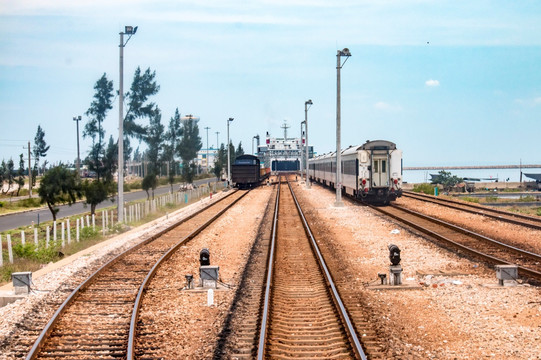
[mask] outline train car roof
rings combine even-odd
[[[243,155],[237,156],[235,160],[235,164],[237,161],[238,160],[256,160],[258,164],[260,161],[258,157],[250,154],[245,154]]]
[[[392,142],[384,140],[376,140],[372,141],[365,141],[367,142],[359,147],[359,148],[363,150],[396,150],[396,144]]]

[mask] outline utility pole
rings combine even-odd
[[[76,121],[77,137],[77,162],[76,166],[77,170],[77,176],[80,177],[80,155],[79,136],[79,121],[81,121],[82,116],[77,116],[72,118],[74,119],[72,120]]]
[[[30,141],[28,141],[28,169],[29,187],[29,198],[33,197],[32,196],[32,177],[31,170],[31,156]]]
[[[207,140],[207,148],[206,165],[206,172],[209,173],[209,153],[208,136],[208,130],[211,128],[209,127],[205,127]]]
[[[309,159],[309,154],[308,133],[308,121],[307,114],[309,109],[313,103],[311,99],[310,99],[305,102],[305,165],[306,173],[305,171],[306,178],[305,185],[308,190],[311,186],[308,173],[309,169],[308,163]],[[301,172],[302,174],[302,169]]]
[[[227,148],[228,168],[228,173],[227,177],[228,183],[228,187],[230,187],[231,181],[231,174],[230,155],[230,147],[229,128],[230,122],[231,122],[235,119],[233,118],[229,118],[227,121]]]

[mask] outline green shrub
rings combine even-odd
[[[20,258],[26,258],[28,259],[35,258],[35,245],[30,243],[26,243],[24,246],[20,243],[19,243],[12,246],[14,255]]]
[[[530,195],[526,196],[523,197],[522,196],[517,200],[520,202],[531,202],[535,201],[535,197],[534,197]]]
[[[98,236],[99,235],[98,231],[93,229],[92,226],[87,226],[82,229],[80,236],[82,240],[86,240],[94,238]]]
[[[0,201],[0,207],[4,207],[4,202]]]
[[[486,199],[486,202],[496,202],[500,199],[496,196],[488,196],[484,199]]]
[[[135,181],[131,183],[130,184],[130,189],[134,190],[136,189],[140,189],[138,190],[142,189],[142,181],[138,180],[139,181]]]
[[[418,184],[414,185],[413,191],[415,192],[428,194],[430,195],[434,194],[434,186],[430,184],[426,183],[421,183],[423,184]]]
[[[541,216],[541,207],[539,208],[537,208],[536,213],[537,216]]]
[[[20,206],[28,208],[39,207],[41,206],[39,198],[29,198],[21,200],[18,203]]]
[[[124,182],[123,185],[123,191],[125,192],[129,192],[131,189],[131,185],[128,183]]]

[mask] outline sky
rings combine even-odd
[[[117,91],[119,82],[119,34],[126,24],[139,27],[124,49],[124,87],[127,92],[136,68],[155,70],[160,92],[151,99],[162,109],[162,122],[166,126],[177,108],[184,115],[198,116],[203,146],[207,146],[206,126],[209,147],[216,147],[217,131],[219,143],[226,142],[227,119],[233,116],[229,136],[236,146],[240,141],[247,153],[251,152],[253,135],[283,137],[282,123],[287,120],[289,137],[299,137],[305,102],[310,98],[314,105],[308,110],[309,142],[319,154],[336,150],[337,51],[348,47],[352,55],[341,69],[341,147],[378,139],[392,140],[403,152],[404,166],[540,164],[541,72],[541,3],[537,1],[376,0],[197,0],[0,0],[0,158],[17,162],[20,153],[26,154],[27,141],[33,143],[38,124],[45,130],[45,140],[51,147],[46,158],[50,163],[74,161],[77,147],[75,116],[82,115],[81,130],[88,119],[84,114],[92,101],[94,84],[105,72]],[[118,138],[118,97],[105,122],[106,137]],[[92,140],[81,137],[81,158],[87,155]]]

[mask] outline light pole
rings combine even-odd
[[[77,170],[77,175],[79,178],[80,174],[80,153],[79,134],[79,121],[81,121],[82,117],[80,116],[75,116],[77,117],[73,117],[73,121],[76,121],[77,137],[77,166],[76,164]]]
[[[230,147],[229,142],[230,144],[229,133],[229,124],[235,119],[233,118],[229,118],[227,121],[227,147],[228,165],[228,174],[227,178],[228,182],[228,187],[230,186],[231,180],[231,176],[230,157]]]
[[[219,150],[219,133],[221,132],[215,132],[216,136],[217,136],[217,140],[216,149]]]
[[[301,132],[300,141],[300,147],[301,153],[300,160],[300,170],[301,180],[303,177],[303,171],[304,167],[303,162],[304,153],[303,146],[304,148],[303,140],[305,137],[305,131],[303,131],[303,124],[307,124],[305,120],[300,122],[300,134]]]
[[[124,163],[123,128],[123,103],[124,99],[123,90],[123,50],[125,46],[131,38],[136,32],[138,28],[137,26],[125,26],[125,32],[120,32],[119,57],[119,127],[118,150],[118,205],[117,210],[118,222],[123,222],[124,201],[123,198],[123,179],[124,173],[123,169]],[[130,35],[124,44],[124,34]]]
[[[337,99],[336,122],[336,184],[335,182],[336,190],[336,199],[335,206],[339,207],[343,206],[342,197],[342,181],[341,146],[341,123],[340,82],[340,70],[347,60],[351,55],[351,54],[348,48],[344,48],[343,50],[338,50],[337,53]],[[346,57],[344,63],[341,63],[341,56]]]
[[[306,174],[306,187],[308,190],[311,186],[309,179],[308,170],[309,151],[308,136],[308,121],[307,116],[308,110],[313,104],[312,100],[310,98],[309,100],[305,102],[305,152]]]
[[[208,136],[208,130],[211,128],[209,127],[205,127],[207,138],[207,148],[206,165],[206,172],[209,173],[209,153]]]

